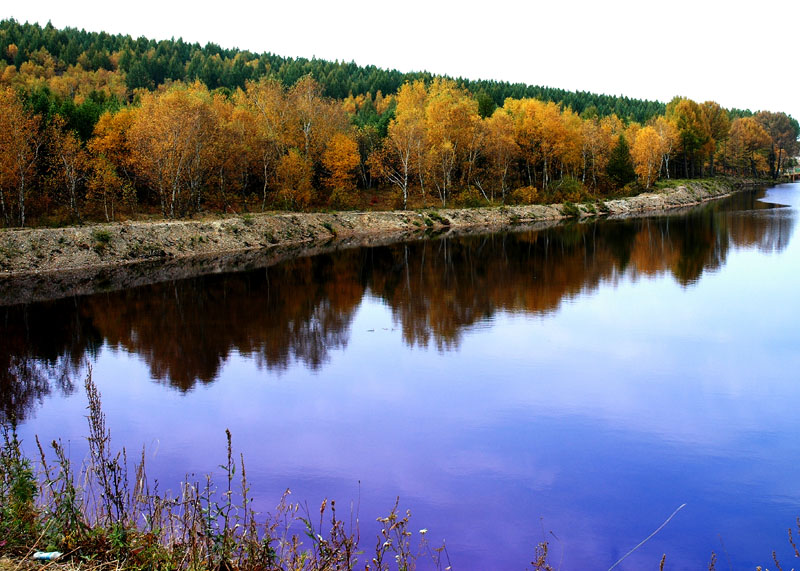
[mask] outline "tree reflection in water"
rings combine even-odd
[[[596,289],[599,284],[669,274],[686,288],[699,280],[703,273],[723,266],[731,246],[771,252],[786,248],[794,218],[753,199],[753,194],[740,194],[726,204],[712,204],[690,214],[566,225],[546,230],[417,241],[297,259],[250,272],[207,276],[58,301],[0,308],[0,406],[5,417],[26,418],[39,400],[56,389],[68,395],[73,389],[71,378],[104,346],[138,355],[149,365],[152,377],[182,391],[216,380],[222,365],[234,351],[253,358],[261,368],[282,371],[297,361],[316,371],[328,362],[330,351],[347,347],[353,317],[365,294],[381,298],[390,309],[408,346],[434,346],[441,352],[458,347],[464,329],[501,311],[546,315],[557,310],[562,301]]]

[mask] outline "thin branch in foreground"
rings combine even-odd
[[[610,567],[608,571],[612,571],[616,567],[624,560],[634,552],[642,546],[653,537],[671,521],[678,512],[686,506],[686,502],[677,508],[657,529],[628,552],[621,558]]]

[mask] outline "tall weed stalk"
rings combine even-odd
[[[219,466],[223,474],[221,489],[210,475],[200,481],[186,478],[176,493],[162,492],[147,477],[144,447],[131,471],[126,449],[115,450],[102,408],[101,396],[89,370],[85,382],[88,405],[88,457],[76,471],[65,446],[57,439],[47,448],[36,438],[39,455],[37,477],[32,462],[23,455],[14,425],[2,426],[3,447],[0,456],[0,553],[24,556],[36,549],[61,551],[83,565],[137,569],[338,571],[354,569],[411,571],[420,556],[432,559],[439,570],[448,562],[444,546],[431,550],[423,529],[418,553],[411,550],[410,512],[400,515],[397,502],[387,517],[378,520],[382,526],[373,557],[359,551],[358,515],[347,524],[339,515],[335,501],[324,500],[314,518],[308,507],[290,501],[290,490],[286,491],[273,512],[262,515],[254,511],[243,455],[234,456],[231,431],[226,430],[226,462]]]

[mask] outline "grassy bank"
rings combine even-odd
[[[129,222],[99,225],[46,229],[5,230],[0,232],[0,276],[8,276],[90,268],[110,267],[147,261],[160,261],[216,254],[269,249],[281,246],[328,242],[335,239],[404,234],[409,235],[456,229],[499,229],[520,224],[602,216],[619,216],[684,207],[726,196],[745,185],[746,181],[726,179],[675,181],[671,185],[632,197],[550,205],[506,206],[460,209],[427,209],[418,211],[277,213],[197,220]]]

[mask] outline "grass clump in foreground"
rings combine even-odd
[[[126,569],[265,570],[414,569],[417,557],[431,558],[436,568],[449,567],[445,547],[432,548],[421,531],[418,552],[412,552],[408,510],[403,516],[398,510],[399,500],[381,523],[374,552],[368,555],[358,549],[358,517],[354,527],[338,516],[335,501],[323,501],[317,513],[289,500],[288,489],[272,514],[262,517],[253,510],[243,456],[234,457],[230,432],[226,430],[227,455],[221,484],[207,476],[201,481],[183,481],[177,494],[163,493],[147,478],[144,449],[131,474],[126,450],[113,451],[98,392],[89,371],[85,383],[88,400],[89,452],[87,461],[76,472],[61,441],[52,441],[50,455],[36,438],[40,457],[35,464],[23,454],[13,423],[2,423],[2,449],[0,453],[0,558],[27,559],[36,551],[61,551],[64,559],[84,567],[113,567]]]

